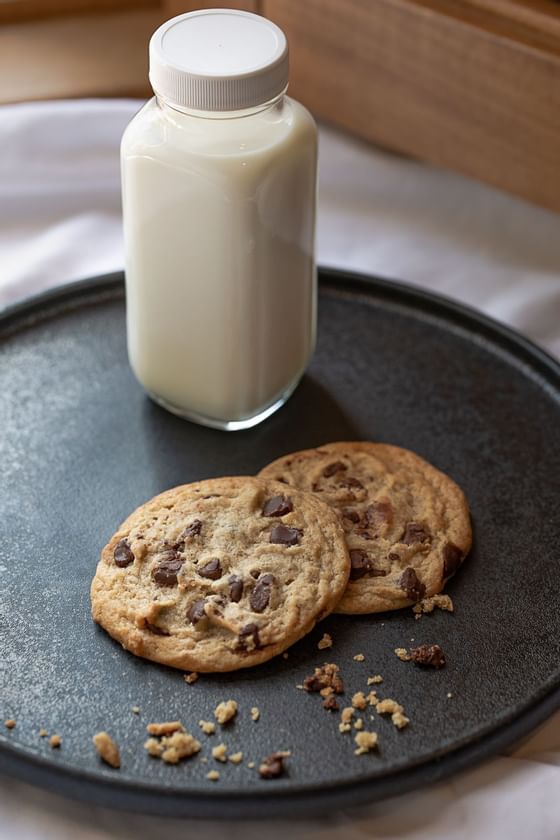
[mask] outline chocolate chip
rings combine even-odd
[[[186,527],[181,536],[186,539],[199,535],[201,533],[202,525],[202,520],[196,519]],[[209,497],[203,497],[206,498],[211,498]]]
[[[286,757],[286,753],[276,752],[265,758],[259,768],[259,773],[262,779],[270,779],[277,778],[283,774],[285,770],[283,762]]]
[[[437,669],[443,668],[446,664],[446,659],[443,651],[438,644],[430,645],[424,644],[410,650],[410,654],[412,661],[419,665],[430,667]]]
[[[423,543],[430,540],[430,535],[426,529],[421,525],[415,522],[411,522],[407,524],[401,541],[406,544],[409,545],[416,543]]]
[[[322,488],[321,488],[317,482],[314,482],[311,488],[313,492],[323,492]]]
[[[366,575],[370,568],[371,562],[369,555],[364,551],[360,549],[354,549],[349,551],[351,563],[350,580],[357,580]]]
[[[133,563],[135,558],[126,539],[121,539],[116,546],[114,550],[114,561],[117,566],[121,568],[124,568]]]
[[[355,510],[351,509],[347,509],[342,512],[343,518],[354,524],[359,523],[361,518],[359,513]]]
[[[261,649],[261,644],[258,626],[256,623],[251,622],[243,627],[239,632],[238,639],[239,647],[243,650],[247,649],[249,639],[252,643],[252,646],[256,649]]]
[[[187,619],[192,623],[190,624],[196,625],[198,621],[202,620],[206,615],[205,611],[206,599],[198,599],[192,603],[187,612]]]
[[[175,551],[169,550],[164,555],[162,559],[152,570],[151,574],[154,581],[161,585],[170,586],[177,584],[177,579],[178,573],[183,565],[185,560],[178,555]]]
[[[201,568],[197,568],[197,573],[204,578],[214,580],[218,580],[222,575],[222,571],[219,559],[215,558],[204,564]]]
[[[415,571],[412,567],[407,567],[404,571],[399,581],[400,588],[403,589],[406,595],[410,600],[417,601],[421,600],[425,596],[426,587],[418,578]]]
[[[328,478],[339,472],[347,470],[347,465],[340,461],[336,461],[328,465],[323,469],[322,474],[324,477]]]
[[[292,546],[298,544],[303,533],[302,529],[293,528],[280,524],[273,528],[270,534],[270,543]]]
[[[322,704],[324,708],[331,711],[335,711],[339,710],[339,705],[333,693],[332,695],[327,696]]]
[[[262,511],[262,515],[268,517],[278,517],[283,516],[289,513],[293,510],[293,505],[291,500],[289,497],[282,495],[277,495],[267,500],[264,504]]]
[[[463,553],[461,549],[457,547],[454,543],[448,542],[443,549],[443,577],[446,578],[454,574],[461,564],[463,557]]]
[[[165,630],[150,622],[146,619],[144,623],[145,628],[156,635],[164,636],[168,636],[171,634]]]
[[[398,553],[394,552],[389,552],[387,558],[389,561],[393,563],[400,562],[400,556]]]
[[[350,476],[339,481],[338,486],[351,489],[353,488],[358,489],[363,489],[364,486],[357,478]]]
[[[229,588],[231,601],[237,603],[241,600],[243,593],[244,586],[243,581],[240,577],[235,575],[231,575],[228,579]]]
[[[377,529],[382,525],[390,522],[393,515],[393,508],[390,502],[379,500],[381,501],[376,501],[369,505],[365,513],[365,519],[367,526]]]
[[[274,582],[274,576],[271,574],[265,574],[259,578],[250,595],[250,606],[253,611],[261,614],[269,604],[272,590],[272,586]]]
[[[373,577],[386,576],[387,572],[385,570],[374,567],[371,559],[367,553],[360,549],[354,549],[349,552],[350,556],[351,564],[350,580],[357,580],[367,575]]]

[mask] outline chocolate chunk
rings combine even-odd
[[[412,661],[419,665],[430,667],[437,669],[443,668],[446,664],[446,659],[443,651],[438,644],[430,645],[424,644],[410,650],[410,654]]]
[[[359,513],[355,510],[351,509],[347,509],[342,512],[343,519],[347,520],[352,523],[355,524],[359,523],[361,518]]]
[[[219,559],[215,558],[204,564],[201,568],[197,568],[197,573],[204,578],[214,580],[218,580],[222,575],[222,571]]]
[[[373,566],[372,561],[367,552],[360,549],[354,549],[349,552],[351,561],[350,580],[357,580],[367,575],[373,577],[382,576],[386,576],[387,572],[383,569],[379,569]]]
[[[401,541],[406,544],[409,545],[416,543],[423,543],[430,540],[430,535],[426,529],[421,525],[415,522],[411,522],[407,524]]]
[[[367,574],[371,567],[371,560],[367,552],[360,549],[354,549],[349,551],[351,563],[350,580],[358,580]]]
[[[181,536],[186,539],[192,537],[199,535],[201,533],[202,525],[202,520],[196,519],[186,527]],[[211,498],[209,497],[203,497],[206,498]]]
[[[387,556],[387,558],[390,562],[395,563],[400,561],[400,556],[398,553],[394,552],[389,552]]]
[[[237,603],[241,600],[243,593],[244,586],[243,581],[240,577],[235,575],[231,575],[228,579],[229,588],[231,601]]]
[[[309,692],[319,692],[326,688],[331,688],[335,694],[339,694],[343,693],[344,689],[343,681],[339,675],[339,669],[336,664],[328,663],[320,667],[315,667],[314,674],[304,679],[303,684],[304,689]]]
[[[259,578],[250,595],[250,606],[253,611],[261,614],[269,604],[274,578],[273,574],[265,574]]]
[[[291,500],[289,497],[282,495],[277,495],[267,500],[264,504],[262,511],[262,515],[268,517],[280,517],[290,513],[293,509],[293,505]]]
[[[242,650],[246,650],[249,646],[249,642],[252,643],[252,647],[256,649],[261,649],[261,644],[258,626],[256,623],[251,622],[244,626],[239,632],[238,639],[239,646]]]
[[[283,762],[286,757],[286,753],[276,752],[265,758],[259,768],[259,773],[262,779],[272,779],[282,776],[285,770]]]
[[[363,489],[364,486],[357,478],[350,476],[339,481],[338,486],[351,489],[355,488],[356,489]]]
[[[446,578],[454,574],[461,564],[463,557],[463,553],[461,549],[457,547],[454,543],[448,542],[443,549],[443,577]]]
[[[339,710],[339,705],[333,693],[324,699],[323,704],[323,708],[331,711],[335,711]]]
[[[196,625],[198,621],[202,620],[206,615],[205,611],[206,599],[198,599],[192,603],[187,612],[187,619],[192,623],[190,624]]]
[[[303,533],[302,529],[293,528],[280,524],[273,528],[270,534],[270,543],[292,546],[298,544]]]
[[[121,568],[124,568],[133,563],[135,558],[126,539],[121,539],[116,546],[114,550],[114,561],[117,566]]]
[[[185,560],[173,550],[168,550],[164,555],[162,560],[152,569],[151,574],[154,581],[163,586],[172,586],[177,584],[177,579],[178,573],[183,565]]]
[[[400,588],[403,589],[406,595],[410,600],[417,601],[421,600],[425,596],[426,587],[418,578],[413,567],[407,567],[404,571],[399,581]]]
[[[146,620],[145,620],[144,624],[145,628],[156,635],[165,636],[169,636],[170,634],[169,632]]]
[[[332,463],[328,465],[323,469],[322,474],[324,477],[328,478],[339,472],[347,470],[347,465],[340,461]]]
[[[367,526],[377,529],[382,525],[390,522],[393,515],[393,507],[389,501],[379,500],[381,501],[376,501],[369,505],[365,513],[365,521]]]

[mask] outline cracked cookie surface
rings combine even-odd
[[[228,671],[259,664],[280,653],[312,629],[316,622],[332,611],[345,590],[351,566],[339,516],[317,497],[271,480],[248,477],[229,477],[202,481],[168,490],[142,505],[128,517],[103,550],[91,588],[93,619],[133,654],[175,667],[199,672]]]
[[[269,464],[258,475],[280,481],[286,489],[293,487],[313,492],[339,513],[345,532],[351,560],[350,580],[346,591],[335,611],[342,613],[371,613],[405,607],[441,591],[447,580],[459,567],[470,548],[472,538],[468,503],[462,491],[454,481],[411,451],[390,445],[365,442],[341,442],[289,454]]]

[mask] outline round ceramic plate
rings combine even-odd
[[[88,801],[160,814],[231,817],[316,812],[382,798],[449,775],[513,744],[560,705],[559,519],[560,479],[560,367],[521,336],[461,306],[400,284],[331,271],[320,272],[319,345],[310,369],[288,404],[258,428],[229,434],[196,426],[165,412],[146,397],[126,362],[123,276],[98,278],[58,290],[12,308],[0,317],[0,716],[17,718],[17,727],[0,733],[1,771]],[[206,477],[253,473],[283,453],[335,440],[382,440],[412,449],[449,474],[463,487],[472,505],[475,539],[472,554],[447,588],[457,607],[453,615],[439,611],[416,622],[410,609],[382,615],[329,617],[284,657],[249,671],[202,677],[189,686],[180,672],[134,658],[90,619],[89,587],[102,546],[131,509],[165,488]],[[401,732],[372,711],[365,714],[365,728],[378,731],[380,750],[357,758],[352,733],[340,734],[337,716],[322,709],[320,698],[295,687],[325,660],[338,664],[347,689],[343,704],[375,674],[384,676],[377,693],[400,701],[412,723]],[[240,710],[235,722],[211,738],[200,734],[204,750],[195,758],[172,767],[150,758],[143,747],[147,722],[179,719],[194,733],[220,700],[235,698]],[[439,642],[449,661],[442,671],[424,671],[395,657],[394,648]],[[99,763],[90,739],[100,729],[109,730],[121,746],[122,766],[119,772]],[[263,781],[247,763],[283,749],[292,751],[285,778]],[[245,755],[241,765],[215,763],[209,749],[220,741]],[[63,737],[57,751],[37,734],[42,727]],[[332,649],[320,652],[316,645],[325,631],[335,640]],[[208,782],[205,774],[216,766],[220,782]],[[258,723],[250,719],[253,705],[261,709]]]

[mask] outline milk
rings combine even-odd
[[[317,147],[315,122],[303,106],[283,94],[269,104],[218,113],[169,106],[160,96],[150,100],[127,128],[122,143],[123,208],[125,233],[128,353],[133,372],[149,394],[170,410],[205,424],[228,429],[247,428],[274,411],[294,390],[308,363],[315,344],[316,296],[314,245]]]

